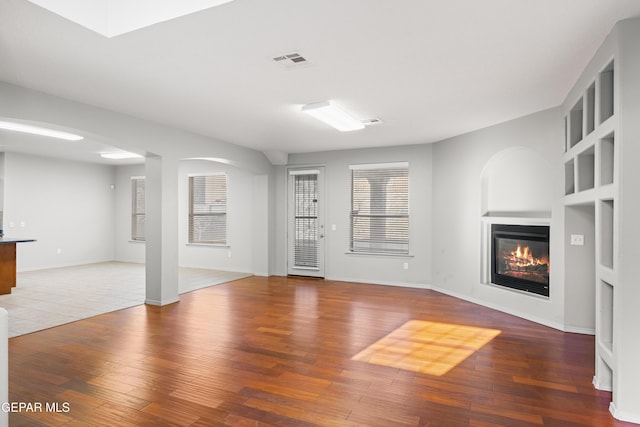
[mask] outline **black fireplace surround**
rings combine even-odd
[[[549,226],[491,224],[491,283],[544,296],[549,296]]]

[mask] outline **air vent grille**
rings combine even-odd
[[[274,57],[272,58],[275,63],[278,63],[289,67],[290,66],[298,65],[308,63],[307,59],[299,53],[293,52],[295,53],[291,53]]]

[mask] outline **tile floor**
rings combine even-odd
[[[145,270],[143,264],[116,262],[107,262],[77,266],[17,273],[17,285],[10,294],[0,296],[0,306],[9,312],[9,337],[17,336],[132,306],[143,304],[145,297]],[[249,273],[242,273],[190,268],[179,268],[179,293],[183,293],[249,276]]]

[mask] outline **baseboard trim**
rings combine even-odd
[[[524,313],[510,308],[494,304],[488,303],[485,301],[481,300],[462,294],[437,287],[432,287],[432,290],[457,298],[470,302],[508,314],[527,320],[565,332],[565,328],[562,324],[534,316],[528,313]]]
[[[595,330],[589,328],[567,327],[563,324],[546,319],[537,317],[528,313],[521,312],[507,307],[489,303],[485,301],[462,294],[428,284],[422,283],[412,283],[393,281],[384,281],[359,278],[331,277],[325,277],[326,280],[342,281],[347,282],[381,285],[413,288],[431,290],[463,300],[508,314],[549,327],[563,332],[576,333],[590,335],[595,335]]]
[[[569,326],[566,326],[564,330],[566,332],[579,334],[588,335],[594,335],[595,337],[595,329],[591,328],[585,328]]]
[[[178,302],[179,302],[179,297],[176,297],[176,298],[168,300],[163,300],[159,301],[157,300],[145,299],[145,304],[149,305],[158,306],[164,306]]]
[[[413,283],[409,282],[387,281],[372,280],[366,279],[353,278],[331,277],[325,277],[326,281],[327,280],[358,283],[380,285],[402,287],[414,288],[423,289],[431,289],[431,285],[429,284]]]
[[[640,424],[640,414],[636,413],[626,412],[628,411],[622,411],[616,408],[614,402],[611,402],[609,406],[609,410],[613,417],[617,419],[622,421],[629,422],[637,424]]]
[[[592,382],[593,385],[595,389],[603,391],[612,392],[612,389],[611,384],[604,385],[598,380],[597,376],[594,376]]]

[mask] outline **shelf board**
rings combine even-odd
[[[607,266],[600,264],[599,265],[598,275],[600,279],[606,282],[610,285],[615,288],[616,279],[616,275],[614,270],[611,268]]]
[[[590,205],[595,203],[596,197],[596,191],[594,188],[582,191],[570,194],[564,196],[564,205],[569,206]]]

